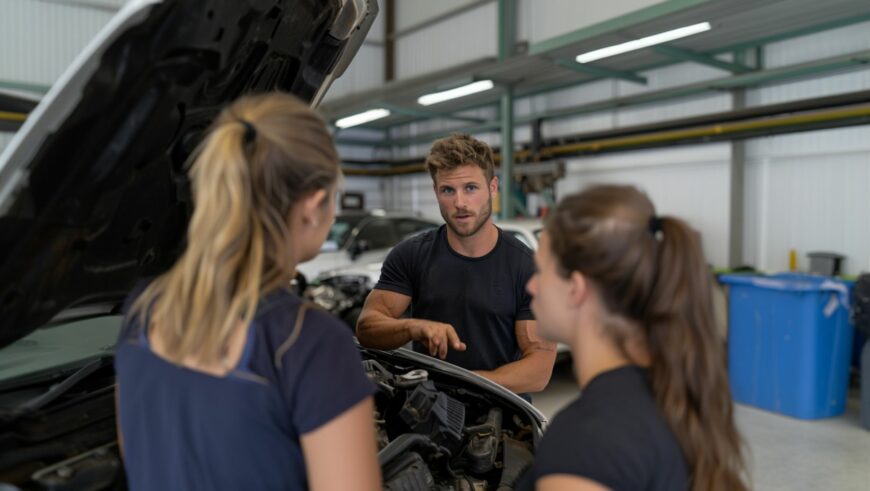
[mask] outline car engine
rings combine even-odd
[[[537,433],[533,422],[521,411],[495,400],[483,391],[466,386],[462,380],[411,366],[404,366],[384,360],[368,359],[363,362],[367,373],[379,388],[376,398],[376,420],[380,462],[383,470],[384,489],[394,491],[435,489],[439,491],[492,490],[505,491],[513,489],[520,475],[531,462]]]
[[[543,426],[518,405],[461,377],[431,368],[426,369],[403,353],[361,349],[364,367],[371,380],[377,385],[375,422],[385,490],[406,490],[512,490],[520,473],[531,463],[533,450]],[[123,467],[116,441],[114,394],[114,374],[111,357],[103,357],[74,370],[54,373],[5,388],[0,393],[0,490],[126,490]]]
[[[374,286],[372,280],[364,275],[347,274],[349,275],[338,275],[319,279],[313,284],[307,287],[304,292],[304,296],[339,318],[354,330],[367,296]]]

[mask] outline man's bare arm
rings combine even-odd
[[[370,292],[365,302],[356,326],[356,334],[360,343],[364,346],[377,349],[396,349],[411,341],[410,333],[407,327],[408,319],[400,318],[410,304],[411,297],[391,291],[375,289]]]
[[[475,371],[479,374],[517,393],[540,392],[545,388],[551,377],[556,355],[556,344],[546,341],[537,335],[537,323],[533,320],[523,320],[515,322],[515,328],[518,344],[523,357],[519,360],[505,365],[491,371]]]
[[[411,298],[399,293],[376,289],[369,293],[356,326],[357,337],[363,346],[379,349],[396,349],[411,341],[418,341],[424,344],[432,356],[446,357],[448,349],[465,350],[465,346],[451,325],[438,322],[416,319],[400,318],[410,304]]]

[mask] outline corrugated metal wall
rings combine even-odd
[[[749,140],[746,147],[744,253],[747,262],[765,270],[778,271],[787,269],[789,250],[794,249],[798,252],[799,268],[808,268],[807,252],[832,251],[846,255],[845,271],[854,274],[870,269],[870,126],[861,126]],[[769,66],[779,66],[870,49],[870,22],[855,25],[769,45],[764,48],[764,61]],[[746,95],[748,104],[768,104],[870,89],[870,69],[749,90]]]
[[[744,247],[746,262],[768,271],[780,271],[787,269],[789,250],[797,250],[800,268],[808,268],[807,252],[830,251],[846,255],[845,271],[852,274],[870,270],[870,142],[870,126],[853,127],[750,140],[747,145],[747,164],[745,178],[745,197]]]
[[[655,204],[660,215],[674,215],[684,219],[702,234],[704,250],[709,261],[717,266],[728,264],[729,182],[730,145],[725,143],[622,153],[569,160],[566,178],[558,182],[556,188],[557,196],[561,197],[581,190],[590,185],[606,183],[627,184],[637,186],[648,194]]]
[[[490,2],[465,13],[403,36],[398,39],[396,47],[396,78],[407,78],[432,72],[445,68],[480,59],[497,56],[497,3]],[[403,0],[397,2],[397,14],[417,1],[408,3],[407,7]]]
[[[7,132],[0,132],[0,155],[5,148],[11,141],[15,133]]]
[[[625,14],[663,2],[662,0],[620,0],[598,1],[556,0],[519,0],[517,9],[518,19],[518,39],[535,43],[579,29],[593,25]]]
[[[325,96],[325,100],[335,99],[353,92],[357,92],[377,87],[383,84],[385,79],[385,56],[384,52],[385,30],[385,18],[383,1],[380,3],[381,10],[371,27],[364,43],[343,75],[334,83]]]
[[[2,12],[0,22],[0,80],[47,86],[51,85],[74,58],[114,14],[113,10],[100,9],[35,0],[2,0]]]

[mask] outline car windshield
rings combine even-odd
[[[328,236],[321,249],[323,252],[341,249],[345,246],[350,237],[352,231],[365,217],[365,215],[341,215],[336,217],[335,221],[330,230]]]
[[[121,325],[121,316],[115,315],[81,320],[37,330],[0,350],[0,387],[19,384],[25,381],[61,370],[72,369],[98,358],[112,355]]]

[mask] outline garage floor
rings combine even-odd
[[[791,490],[870,491],[870,431],[864,430],[859,424],[859,401],[856,392],[850,395],[846,414],[840,417],[815,421],[798,420],[738,404],[737,415],[738,426],[749,448],[749,459],[752,476],[752,490]],[[573,379],[571,366],[569,362],[558,364],[547,390],[534,396],[534,404],[549,418],[578,395],[578,391]]]

